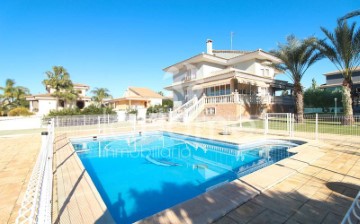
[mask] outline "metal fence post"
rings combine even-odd
[[[287,123],[286,122],[287,126],[286,124],[287,131],[289,135],[290,136],[291,136],[290,125],[290,118],[289,113],[286,113]]]
[[[265,116],[265,121],[264,130],[264,134],[268,134],[268,113],[266,113]]]
[[[318,113],[316,113],[315,122],[315,140],[318,140]]]
[[[242,127],[242,114],[240,109],[240,115],[239,119],[240,121],[240,125],[239,125],[241,129]]]
[[[99,115],[98,118],[98,131],[99,135],[101,132],[100,127],[101,129],[100,124],[101,120],[99,119],[101,119]]]
[[[291,113],[291,125],[292,133],[291,137],[294,137],[295,127],[295,118],[293,113]]]

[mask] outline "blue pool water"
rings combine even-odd
[[[127,135],[94,139],[73,139],[72,144],[83,164],[89,174],[113,217],[117,223],[131,223],[161,211],[233,180],[292,155],[287,148],[292,147],[296,144],[278,141],[271,143],[261,143],[243,146],[230,143],[165,132],[150,132],[133,135]]]

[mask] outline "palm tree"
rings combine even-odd
[[[340,22],[356,16],[360,16],[360,9],[358,10],[356,10],[349,13],[339,19]]]
[[[303,88],[301,84],[301,80],[308,68],[312,65],[322,57],[320,53],[316,49],[314,46],[316,39],[312,37],[308,38],[304,40],[298,40],[295,36],[291,35],[287,37],[287,44],[278,44],[278,49],[271,51],[272,54],[282,60],[282,63],[273,65],[276,68],[286,73],[294,83],[295,107],[295,112],[297,115],[297,122],[302,123],[303,121]]]
[[[328,58],[341,72],[343,76],[342,91],[342,99],[345,118],[342,124],[352,124],[354,120],[353,116],[352,101],[352,74],[354,70],[360,63],[360,29],[355,30],[356,23],[351,24],[351,26],[348,25],[346,20],[338,20],[338,24],[333,33],[322,27],[320,28],[326,36],[328,40],[318,40],[318,48],[322,54]]]
[[[53,89],[52,95],[57,98],[56,99],[57,101],[56,105],[56,109],[58,109],[59,101],[60,99],[65,100],[66,100],[65,94],[73,89],[73,84],[70,78],[70,74],[67,71],[63,66],[53,66],[51,71],[47,71],[46,73],[47,77],[48,78],[43,80],[43,84],[45,85],[47,89]]]
[[[92,98],[94,101],[98,103],[101,108],[103,105],[103,103],[104,99],[113,97],[109,94],[109,90],[106,88],[96,88],[90,92],[95,95]]]
[[[19,86],[15,86],[15,81],[12,79],[7,79],[4,87],[0,87],[0,88],[3,92],[4,93],[0,95],[0,105],[2,113],[2,114],[6,114],[7,112],[8,111],[16,107],[22,106],[27,107],[28,103],[25,99],[26,95],[30,94],[30,90],[25,87]]]
[[[15,90],[15,81],[12,79],[7,79],[4,87],[0,87],[0,91],[1,89],[3,92],[2,96],[4,105],[5,104],[11,104],[13,101],[13,94]]]
[[[24,107],[28,107],[28,101],[26,101],[25,97],[30,94],[30,92],[28,88],[21,86],[16,86],[13,92],[13,104],[18,107],[22,106]]]

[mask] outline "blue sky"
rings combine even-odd
[[[61,65],[67,68],[74,82],[87,84],[92,87],[107,87],[114,97],[120,97],[127,86],[146,86],[158,91],[172,82],[170,78],[163,73],[162,68],[205,51],[205,41],[209,38],[214,41],[214,49],[230,49],[230,31],[236,32],[233,41],[233,49],[252,50],[260,48],[264,50],[276,49],[278,42],[284,42],[287,35],[294,34],[301,39],[313,35],[323,38],[320,26],[330,29],[335,27],[337,18],[360,7],[360,0],[263,0],[211,1],[207,0],[187,1],[156,0],[152,1],[126,0],[119,1],[101,0],[96,1],[64,0],[39,1],[35,0],[1,0],[0,5],[0,86],[4,85],[6,78],[15,79],[17,85],[27,86],[34,95],[45,91],[41,83],[45,76],[45,71],[50,70],[53,65]],[[319,84],[326,82],[322,74],[336,68],[325,58],[309,69],[304,79],[304,84],[307,88],[314,77]],[[360,23],[359,17],[351,20]],[[278,79],[287,79],[282,74]]]

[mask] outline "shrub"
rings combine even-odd
[[[18,107],[16,108],[15,108],[11,110],[8,112],[8,116],[29,116],[34,114],[30,112],[27,108],[23,107]]]
[[[138,114],[138,110],[136,109],[129,109],[125,112],[128,114],[133,114],[137,115]]]
[[[105,114],[115,114],[117,113],[110,108],[108,107],[98,107],[94,105],[89,105],[88,107],[84,108],[81,112],[82,115],[88,115]]]
[[[106,107],[101,107],[101,108],[94,105],[91,105],[81,110],[78,108],[67,108],[60,110],[52,110],[48,115],[49,117],[62,116],[83,115],[88,115],[107,114],[115,114],[117,113],[110,108]]]
[[[65,108],[63,109],[59,110],[55,110],[49,111],[51,112],[47,115],[51,117],[58,116],[64,116],[79,115],[81,114],[80,109],[76,108]]]

